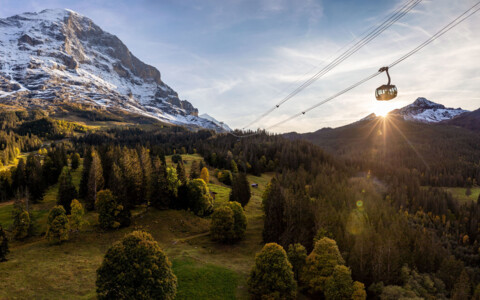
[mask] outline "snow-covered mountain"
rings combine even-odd
[[[208,120],[214,123],[218,126],[222,128],[227,131],[232,131],[232,130],[226,123],[222,122],[221,122],[217,120],[211,116],[205,113],[199,116],[200,118]]]
[[[130,52],[120,39],[97,26],[90,19],[70,10],[60,9],[50,9],[35,13],[25,13],[0,20],[0,102],[14,105],[44,107],[63,102],[76,102],[89,104],[107,109],[113,108],[151,117],[173,124],[190,125],[220,130],[218,123],[209,119],[198,117],[198,111],[190,102],[180,99],[175,91],[162,81],[160,72],[156,68],[142,62]]]
[[[398,115],[404,118],[404,120],[428,123],[437,123],[442,121],[449,120],[461,114],[465,113],[469,111],[458,108],[447,108],[443,105],[430,101],[422,97],[418,97],[413,103],[402,108],[391,111],[389,114],[394,115]]]

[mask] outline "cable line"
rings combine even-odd
[[[321,77],[344,61],[383,32],[406,14],[421,2],[423,0],[409,0],[405,5],[396,10],[379,25],[373,28],[368,34],[358,41],[351,47],[345,51],[338,57],[307,80],[285,97],[273,107],[268,110],[260,116],[245,126],[244,125],[243,129],[247,128],[256,123],[271,113],[276,109],[312,84]]]
[[[391,68],[397,65],[413,55],[449,31],[457,26],[471,16],[480,10],[480,1],[479,1],[441,29],[424,42],[418,46],[389,65],[388,67]],[[264,129],[270,129],[276,127],[300,116],[326,103],[351,90],[366,82],[382,73],[381,71],[377,71],[377,72],[363,79],[349,87],[343,90],[332,96],[325,99],[305,110],[277,123]]]

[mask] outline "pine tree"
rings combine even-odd
[[[70,231],[68,219],[66,215],[65,209],[60,205],[57,206],[53,207],[50,211],[47,222],[47,226],[46,237],[50,242],[55,243],[60,243],[69,239],[69,229]]]
[[[39,159],[33,154],[30,154],[27,158],[26,166],[25,168],[25,172],[27,176],[27,187],[30,198],[29,200],[34,203],[38,203],[43,197],[45,187],[42,174],[42,166]]]
[[[77,170],[79,166],[80,162],[80,155],[76,152],[71,155],[71,166],[72,170]]]
[[[452,300],[455,300],[470,299],[471,295],[471,286],[470,279],[466,270],[463,270],[456,282],[452,291]]]
[[[86,210],[93,210],[97,195],[97,192],[103,188],[104,184],[103,171],[99,154],[95,151],[92,151],[92,159],[89,172],[88,181],[88,190],[86,199]]]
[[[191,164],[191,167],[189,176],[190,180],[192,180],[198,178],[199,174],[198,176],[198,166],[196,161],[194,159]]]
[[[90,171],[90,167],[92,163],[92,149],[90,146],[85,152],[83,162],[83,166],[81,180],[79,188],[79,195],[82,199],[86,199],[88,192],[88,186]]]
[[[123,206],[118,204],[114,196],[110,190],[103,190],[98,192],[98,193],[95,205],[97,207],[98,215],[98,221],[101,228],[106,230],[111,229],[117,228],[121,226],[121,217],[120,213],[123,211]]]
[[[286,222],[284,214],[284,209],[286,201],[281,188],[280,184],[276,178],[273,178],[268,185],[264,192],[262,198],[263,208],[265,215],[265,219],[263,233],[263,240],[265,243],[272,242],[279,242],[282,235],[286,228]]]
[[[103,261],[97,272],[96,286],[98,299],[157,299],[172,300],[175,298],[177,286],[177,279],[172,270],[170,261],[157,243],[150,234],[142,231],[134,231],[123,238],[123,240],[114,244],[107,252]]]
[[[153,170],[152,161],[150,155],[149,150],[143,147],[138,150],[139,159],[142,170],[142,190],[141,188],[142,193],[141,197],[143,198],[145,203],[149,203],[151,201],[152,193],[151,195],[152,187],[151,189],[152,183],[152,174]]]
[[[297,287],[291,265],[283,248],[279,244],[271,243],[265,245],[261,251],[255,256],[255,264],[251,271],[247,282],[249,291],[253,299],[295,299]]]
[[[249,201],[251,196],[250,185],[248,181],[245,173],[237,173],[234,177],[230,194],[229,201],[233,201],[238,202],[244,207],[248,204]]]
[[[72,177],[68,167],[66,165],[63,169],[61,174],[59,178],[59,188],[57,196],[57,204],[63,206],[67,214],[71,213],[70,212],[71,206],[71,201],[77,197],[77,192],[75,187],[72,181]]]
[[[5,231],[4,231],[2,226],[0,223],[0,262],[3,262],[7,260],[6,257],[6,256],[9,252],[8,241]]]
[[[20,158],[16,168],[12,176],[13,186],[14,191],[19,193],[23,196],[25,192],[25,188],[27,183],[27,179],[25,167],[25,162],[23,158]]]
[[[176,168],[177,172],[178,179],[180,180],[181,184],[181,185],[185,185],[187,182],[186,172],[185,169],[184,165],[182,161],[179,161]]]
[[[208,185],[209,182],[209,172],[207,168],[205,167],[204,166],[201,170],[201,173],[200,178],[204,180]]]

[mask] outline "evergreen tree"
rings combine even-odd
[[[351,299],[352,295],[354,291],[353,286],[353,282],[350,269],[345,266],[341,265],[337,265],[334,269],[333,274],[326,280],[325,285],[325,290],[324,294],[326,299],[336,300]]]
[[[123,181],[125,192],[125,200],[121,202],[124,203],[124,208],[129,211],[135,207],[135,205],[145,203],[146,199],[142,198],[142,178],[143,178],[140,160],[137,151],[124,148],[122,150],[122,155],[120,159],[120,165],[119,165],[122,170],[123,176]]]
[[[69,224],[64,207],[60,205],[53,207],[50,211],[47,222],[47,226],[46,237],[50,242],[56,243],[60,243],[69,239]]]
[[[25,168],[25,172],[27,176],[27,185],[29,200],[34,203],[38,203],[43,197],[45,187],[44,185],[42,173],[42,167],[39,159],[32,153],[27,157],[26,167]]]
[[[325,285],[327,280],[333,273],[336,265],[343,265],[344,261],[342,257],[335,241],[325,237],[316,242],[313,250],[307,257],[305,267],[300,276],[301,282],[305,284],[309,293],[315,295],[325,292]]]
[[[27,177],[25,167],[25,162],[23,158],[20,158],[16,168],[15,169],[12,176],[13,186],[15,193],[19,193],[23,196],[25,192],[25,188],[27,183]]]
[[[138,150],[138,154],[142,171],[142,190],[141,188],[142,193],[141,198],[144,198],[143,202],[149,203],[151,201],[152,193],[151,195],[152,187],[152,175],[153,169],[152,162],[149,151],[146,148],[142,147]]]
[[[235,202],[228,202],[228,206],[232,209],[233,213],[234,221],[234,225],[233,229],[234,233],[233,240],[236,241],[243,239],[245,235],[245,233],[247,226],[247,219],[244,210],[240,204],[241,203]]]
[[[95,151],[92,151],[92,159],[89,172],[88,181],[88,185],[87,196],[85,200],[86,204],[86,210],[93,210],[97,195],[97,192],[102,189],[103,189],[104,185],[103,171],[99,154]]]
[[[71,155],[71,166],[72,170],[77,170],[79,166],[80,162],[80,155],[76,152]]]
[[[456,282],[452,291],[452,300],[455,300],[470,299],[471,295],[471,286],[470,279],[466,270],[463,270]]]
[[[366,300],[367,298],[367,294],[365,290],[365,286],[363,283],[356,281],[353,284],[353,291],[351,299],[354,300]]]
[[[157,243],[150,234],[142,231],[134,231],[123,238],[123,240],[114,244],[107,252],[103,261],[97,272],[96,286],[98,299],[159,299],[172,300],[176,297],[177,279],[172,270],[170,261]]]
[[[4,231],[2,226],[0,223],[0,262],[3,262],[7,260],[6,257],[6,256],[9,252],[8,241],[5,231]]]
[[[193,179],[188,182],[188,194],[187,198],[189,202],[189,209],[193,211],[196,215],[201,216],[205,216],[211,213],[213,206],[213,200],[210,194],[208,187],[205,182],[201,179]]]
[[[248,181],[245,173],[237,173],[234,177],[230,194],[229,201],[233,201],[238,202],[244,207],[248,204],[249,201],[251,196],[250,185]]]
[[[14,204],[13,213],[12,211],[13,217],[13,235],[15,239],[19,240],[23,239],[29,235],[31,225],[31,221],[29,213],[25,208],[24,204],[22,200],[16,200]]]
[[[273,178],[270,182],[266,188],[262,197],[263,208],[265,215],[265,219],[263,233],[263,241],[267,243],[270,242],[279,242],[282,235],[286,228],[286,223],[284,213],[284,209],[286,201],[281,188],[280,184],[276,178]]]
[[[196,160],[193,160],[191,164],[190,172],[189,177],[192,180],[198,178],[199,174],[198,165]]]
[[[283,248],[279,244],[271,243],[265,245],[261,251],[255,256],[255,264],[248,279],[248,288],[253,300],[254,299],[295,299],[297,287],[291,265],[288,261],[287,256]]]
[[[296,281],[297,280],[299,279],[299,275],[304,266],[306,262],[307,252],[304,246],[300,244],[296,243],[298,244],[290,244],[288,248],[287,254],[289,261],[292,265]]]
[[[121,226],[121,216],[120,214],[123,209],[123,206],[118,204],[114,196],[110,190],[103,190],[98,192],[98,193],[95,205],[97,207],[98,215],[98,221],[101,228],[106,230],[111,229],[117,228]]]
[[[71,214],[69,215],[69,219],[70,229],[73,231],[79,231],[83,225],[87,223],[84,219],[84,216],[85,212],[82,205],[77,199],[73,199],[71,203]]]
[[[185,169],[184,165],[182,161],[179,161],[176,168],[178,179],[180,180],[181,184],[181,185],[185,185],[187,182],[186,172]]]
[[[210,235],[214,241],[218,241],[224,243],[228,243],[234,241],[234,214],[232,210],[229,206],[223,206],[214,210],[214,211],[211,217]]]
[[[205,183],[209,184],[209,172],[207,168],[205,167],[204,166],[201,170],[200,178],[205,181]]]
[[[92,148],[88,147],[84,154],[83,165],[81,180],[79,188],[79,195],[82,199],[86,199],[88,192],[88,186],[90,171],[90,167],[92,163]]]
[[[152,186],[152,200],[151,202],[152,206],[158,209],[167,209],[171,206],[172,195],[169,190],[169,185],[167,179],[167,172],[164,165],[163,165],[158,157],[154,161],[154,170]]]
[[[57,196],[57,204],[63,206],[67,214],[71,213],[70,212],[71,206],[71,201],[77,197],[77,192],[75,187],[72,181],[72,177],[68,167],[66,165],[63,169],[61,174],[59,178],[59,188]]]

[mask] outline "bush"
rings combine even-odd
[[[48,217],[47,224],[46,238],[51,242],[56,243],[60,243],[69,239],[69,228],[68,219],[66,215],[65,209],[60,205],[53,207],[50,212]]]
[[[176,294],[177,280],[171,269],[171,264],[167,257],[158,244],[149,233],[141,231],[134,231],[123,238],[123,240],[114,244],[107,252],[101,265],[97,271],[97,278],[96,282],[97,290],[97,295],[99,299],[174,299]]]
[[[195,214],[199,216],[203,216],[207,215],[211,213],[213,208],[213,200],[210,194],[208,187],[205,182],[201,179],[194,179],[189,181],[187,187],[188,187],[187,198],[189,202],[189,207]]]
[[[354,300],[366,300],[367,296],[365,289],[365,287],[363,283],[356,281],[353,284],[353,291],[351,299]]]
[[[98,212],[98,220],[99,224],[102,229],[112,229],[120,227],[121,224],[119,218],[120,218],[120,214],[123,209],[122,205],[117,204],[117,202],[114,196],[110,190],[103,190],[98,192],[96,201],[95,206]]]
[[[4,231],[2,226],[0,223],[0,262],[3,262],[7,260],[6,257],[6,256],[9,252],[8,241],[5,231]]]
[[[279,245],[275,243],[270,243],[265,245],[261,251],[256,255],[255,264],[248,279],[248,289],[253,299],[295,299],[297,287],[292,269],[292,265],[288,262],[287,256],[283,248]]]

